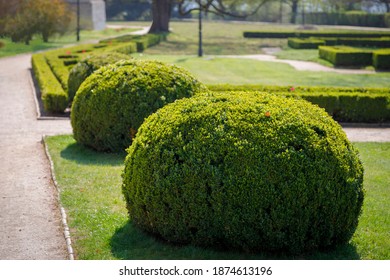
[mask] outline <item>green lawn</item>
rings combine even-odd
[[[54,163],[55,172],[61,191],[61,202],[67,211],[73,244],[77,258],[82,259],[281,259],[290,257],[260,254],[251,255],[229,252],[216,251],[188,246],[175,246],[156,239],[141,232],[133,226],[128,217],[121,191],[121,173],[123,168],[124,154],[116,154],[98,153],[77,144],[71,136],[56,136],[45,139]],[[365,169],[365,179],[366,197],[363,212],[358,229],[350,244],[344,245],[330,251],[296,257],[307,259],[390,259],[390,213],[388,202],[390,198],[389,192],[390,180],[390,143],[357,143]]]
[[[256,84],[269,85],[302,86],[334,86],[367,87],[388,87],[390,82],[390,73],[360,74],[341,74],[329,72],[301,71],[296,70],[290,65],[283,63],[268,62],[249,59],[225,58],[214,56],[208,56],[200,58],[196,56],[184,55],[162,55],[134,54],[133,57],[141,59],[153,59],[175,64],[183,67],[187,69],[192,73],[202,82],[206,84]]]
[[[56,36],[50,39],[48,43],[44,43],[39,36],[35,36],[28,46],[24,43],[14,43],[8,38],[0,38],[0,41],[4,42],[4,47],[0,48],[0,57],[10,56],[25,53],[34,52],[54,48],[59,48],[68,45],[77,44],[76,36],[75,32],[70,32],[63,36]],[[82,30],[80,34],[80,43],[91,41],[95,41],[101,39],[109,37],[122,35],[137,30],[137,29],[125,27],[124,28],[114,29],[107,28],[107,29],[101,31],[97,31],[91,30],[92,31]]]

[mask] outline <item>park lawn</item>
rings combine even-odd
[[[76,143],[71,135],[47,137],[45,141],[54,164],[55,173],[60,189],[61,203],[67,212],[74,250],[78,259],[289,259],[293,258],[306,259],[390,259],[390,210],[388,206],[390,178],[390,143],[355,143],[360,152],[365,169],[365,182],[366,195],[363,212],[358,229],[350,243],[325,252],[291,257],[282,255],[250,254],[218,251],[190,246],[177,246],[163,242],[145,234],[133,226],[127,215],[125,204],[121,191],[121,175],[125,154],[97,153]]]
[[[347,87],[388,87],[390,82],[390,72],[367,74],[342,74],[330,72],[302,71],[298,71],[288,64],[282,63],[262,61],[251,59],[233,58],[229,58],[218,56],[207,56],[200,58],[196,56],[184,55],[160,55],[134,54],[133,56],[138,59],[142,59],[157,60],[177,65],[186,68],[202,82],[206,84],[256,84],[269,85],[292,86],[328,86],[332,87],[336,86]]]
[[[59,48],[63,47],[67,45],[72,45],[78,43],[84,43],[90,41],[96,41],[104,38],[123,35],[137,30],[139,29],[134,28],[124,27],[115,29],[111,28],[107,28],[103,30],[99,31],[91,30],[82,30],[80,34],[80,42],[77,42],[75,32],[70,32],[62,36],[55,36],[49,39],[49,42],[45,43],[39,36],[35,36],[28,46],[24,43],[14,43],[8,38],[0,38],[0,41],[4,42],[4,47],[0,48],[0,57],[12,56],[18,54],[34,52],[55,48]]]

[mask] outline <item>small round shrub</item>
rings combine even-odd
[[[338,124],[329,117],[324,110],[305,101],[285,98],[266,94],[237,92],[239,93],[215,93],[199,94],[191,98],[184,98],[166,106],[147,118],[140,128],[136,137],[129,149],[124,165],[122,189],[131,219],[140,228],[171,242],[223,248],[233,248],[245,251],[275,251],[295,254],[319,249],[346,242],[351,238],[357,226],[363,200],[363,169],[357,153]]]
[[[131,141],[144,119],[159,108],[182,97],[189,97],[198,92],[206,90],[204,86],[185,70],[179,67],[155,61],[123,61],[102,67],[86,79],[76,94],[71,111],[71,122],[75,139],[79,142],[100,151],[123,151],[130,145]]]
[[[83,81],[95,71],[101,67],[109,64],[113,64],[121,60],[129,60],[131,57],[125,54],[118,53],[114,52],[105,52],[107,53],[102,53],[89,56],[75,65],[71,70],[69,74],[68,83],[68,98],[69,102],[72,102],[77,91]]]

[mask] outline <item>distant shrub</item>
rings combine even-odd
[[[0,41],[0,48],[3,48],[5,46],[4,42]]]
[[[390,49],[387,50],[382,50],[374,51],[373,54],[373,64],[376,70],[390,70]]]
[[[349,47],[339,46],[332,47],[326,46],[319,46],[319,54],[320,58],[324,59],[332,63],[334,66],[359,67],[372,65],[372,51],[361,49]]]
[[[357,122],[378,123],[390,121],[390,88],[339,87],[303,86],[276,86],[254,85],[230,85],[222,84],[220,85],[208,85],[209,90],[222,92],[231,91],[259,91],[276,94],[287,97],[297,98],[301,98],[317,105],[322,108],[337,121],[344,122]]]
[[[134,61],[123,61],[102,67],[87,78],[78,91],[73,102],[71,114],[71,120],[75,139],[79,142],[100,151],[122,151],[129,146],[138,128],[146,117],[168,103],[184,97],[189,97],[206,88],[184,69],[154,61]]]
[[[42,101],[45,111],[49,112],[58,113],[63,113],[67,107],[67,95],[66,93],[48,65],[45,58],[43,54],[34,54],[32,57],[32,66],[34,73],[34,75],[38,83],[41,93],[41,97]]]
[[[295,49],[317,49],[319,46],[324,45],[325,45],[325,41],[320,39],[312,38],[305,39],[295,38],[288,38],[288,46]]]
[[[131,58],[131,57],[127,55],[114,52],[110,52],[106,53],[101,53],[89,56],[83,60],[79,62],[76,66],[73,67],[69,74],[68,83],[68,94],[69,102],[72,102],[75,95],[78,89],[84,80],[95,71],[101,67],[108,64],[112,64],[117,62],[121,60],[127,60]]]
[[[170,242],[227,248],[248,251],[282,251],[294,254],[314,250],[348,242],[356,229],[363,201],[363,168],[357,153],[340,126],[321,109],[305,101],[257,93],[236,92],[199,94],[191,98],[185,98],[167,105],[147,118],[140,128],[135,140],[128,150],[123,175],[123,192],[131,219],[135,225]]]

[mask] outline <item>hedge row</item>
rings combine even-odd
[[[292,48],[299,49],[315,49],[323,45],[331,46],[340,45],[361,47],[390,48],[390,37],[383,37],[381,38],[288,38],[288,46]]]
[[[117,43],[134,42],[136,45],[136,51],[138,52],[142,52],[149,47],[153,46],[157,44],[166,39],[167,34],[148,34],[144,35],[126,35],[118,37],[114,39],[108,39],[100,41],[102,43]],[[128,54],[130,53],[125,53]]]
[[[162,35],[146,34],[148,35],[130,36],[123,36],[117,39],[104,40],[96,44],[86,44],[73,47],[50,51],[45,52],[32,60],[45,61],[36,63],[34,70],[35,75],[40,77],[38,82],[42,92],[48,92],[47,96],[45,95],[46,100],[44,103],[45,110],[49,112],[63,112],[66,108],[68,104],[64,103],[64,97],[68,98],[67,90],[69,73],[75,64],[92,53],[115,52],[129,54],[142,51],[151,46],[157,44],[162,40],[166,38],[166,35]],[[55,96],[58,96],[59,100],[57,100]],[[43,72],[48,74],[40,74]]]
[[[351,11],[346,13],[338,12],[329,13],[325,12],[321,12],[309,13],[305,14],[305,24],[328,25],[337,25],[360,26],[383,27],[390,27],[390,23],[387,19],[390,17],[390,13],[384,14],[376,14],[368,13],[361,11]],[[298,21],[301,19],[298,17]]]
[[[115,52],[125,54],[131,54],[137,52],[137,44],[134,42],[126,42],[128,43],[117,44],[111,47],[106,49],[106,51],[113,52]]]
[[[319,57],[330,62],[337,67],[341,66],[354,67],[361,67],[368,66],[373,64],[372,55],[372,51],[368,50],[364,50],[350,47],[340,46],[331,47],[327,46],[319,46]]]
[[[32,57],[32,65],[34,73],[40,89],[43,105],[45,110],[51,112],[63,112],[66,108],[68,104],[67,99],[67,94],[62,87],[60,83],[55,76],[47,63],[45,58],[43,54],[34,54]]]
[[[378,70],[390,70],[390,50],[378,50],[373,53],[373,66]]]
[[[299,49],[316,49],[320,46],[325,45],[325,41],[321,39],[313,38],[302,39],[300,38],[288,38],[288,45],[290,48]]]
[[[337,88],[315,87],[285,87],[273,86],[251,85],[209,85],[209,89],[213,91],[260,91],[278,94],[289,97],[302,98],[325,109],[327,113],[331,115],[336,120],[340,122],[366,122],[370,123],[379,122],[390,122],[390,89],[386,88],[377,89],[373,88]]]
[[[390,62],[389,58],[390,54],[390,49],[378,50],[374,51],[342,46],[331,47],[327,46],[319,46],[319,54],[320,58],[324,59],[332,63],[334,66],[361,67],[373,65],[377,70],[385,70],[390,68]]]
[[[342,37],[347,38],[369,38],[388,37],[390,36],[390,32],[386,32],[372,31],[368,32],[348,31],[309,31],[264,31],[248,32],[244,32],[243,34],[245,38],[288,38],[293,37],[302,38],[317,37],[324,38],[333,37],[338,38]]]

